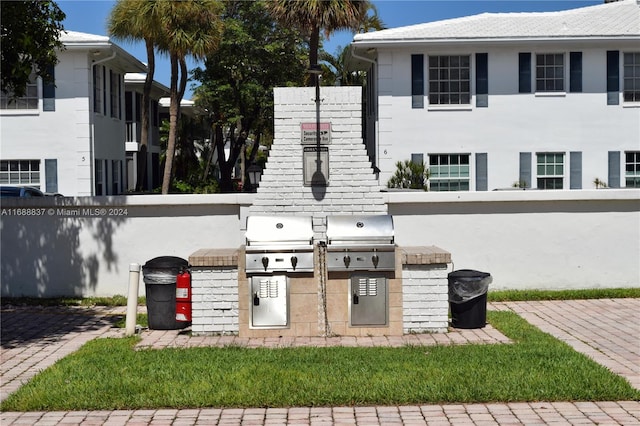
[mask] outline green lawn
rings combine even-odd
[[[133,350],[138,338],[94,340],[38,375],[0,405],[2,411],[133,409],[171,407],[269,407],[367,405],[508,401],[640,400],[640,394],[624,380],[563,343],[542,332],[511,312],[488,312],[488,321],[513,340],[513,344],[389,348],[313,347],[275,349],[234,347],[149,350]]]

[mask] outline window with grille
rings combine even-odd
[[[537,156],[537,189],[563,189],[564,171],[564,153],[539,153]]]
[[[429,56],[429,105],[466,105],[470,104],[471,97],[470,88],[470,55],[458,55],[454,56]]]
[[[636,151],[632,152],[625,152],[625,186],[627,187],[640,188],[640,151]]]
[[[538,54],[536,57],[536,92],[562,92],[565,90],[564,85],[564,54]]]
[[[7,184],[29,186],[40,188],[40,160],[0,160],[0,184]]]
[[[469,158],[470,154],[429,154],[429,170],[430,174],[429,183],[429,189],[432,191],[469,191],[470,169]]]
[[[623,96],[624,102],[640,102],[640,52],[636,52],[634,53],[625,53],[623,57]]]
[[[38,86],[36,73],[32,71],[29,77],[29,81],[27,84],[24,97],[14,98],[12,92],[8,93],[0,92],[0,109],[11,110],[38,109]]]

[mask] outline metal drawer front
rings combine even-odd
[[[350,299],[350,326],[384,326],[388,325],[388,302],[387,277],[365,276],[354,276],[351,278]]]
[[[252,276],[251,281],[250,303],[251,311],[251,328],[286,328],[288,325],[288,301],[287,280],[287,276]]]

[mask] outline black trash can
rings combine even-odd
[[[492,278],[489,273],[466,269],[452,272],[448,274],[449,302],[451,314],[451,325],[455,328],[468,329],[483,328],[486,324],[486,307],[488,286],[492,282]]]
[[[149,328],[157,330],[170,330],[179,329],[187,327],[190,323],[176,321],[176,283],[177,275],[184,269],[188,267],[188,261],[179,257],[169,256],[161,256],[148,261],[142,268],[145,285],[147,311]]]

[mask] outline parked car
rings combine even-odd
[[[42,197],[46,195],[37,188],[24,186],[8,186],[2,185],[0,188],[0,198],[19,198]]]

